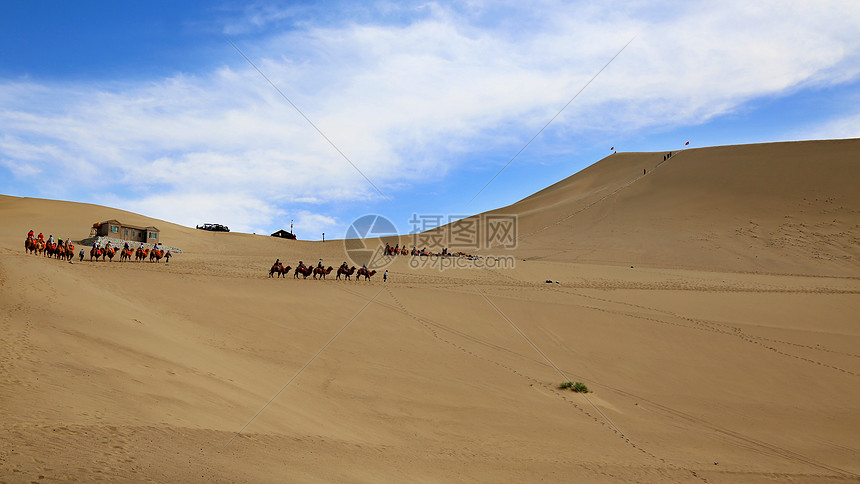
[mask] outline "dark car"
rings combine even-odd
[[[229,227],[219,224],[204,224],[201,226],[196,226],[197,229],[212,231],[229,232]]]

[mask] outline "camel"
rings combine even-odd
[[[328,268],[316,267],[313,271],[313,278],[316,279],[318,274],[319,274],[321,279],[325,279],[325,276],[330,273],[333,269],[333,268],[334,267],[330,266]]]
[[[64,244],[58,244],[58,245],[55,251],[55,255],[58,260],[66,260],[70,259],[70,251],[73,251],[74,247],[70,245],[71,249]]]
[[[55,243],[47,243],[46,242],[45,247],[43,254],[46,257],[52,257],[55,255],[57,248],[57,244]]]
[[[40,244],[37,240],[32,238],[28,238],[25,242],[25,250],[27,253],[34,254],[38,251],[40,251]]]
[[[277,263],[279,264],[274,264],[270,270],[269,275],[270,279],[276,273],[278,274],[277,278],[281,278],[282,274],[285,279],[292,266],[284,267],[282,263]]]
[[[67,244],[66,249],[66,260],[71,261],[74,257],[75,246],[72,244]]]
[[[101,248],[97,248],[93,247],[90,252],[90,261],[92,261],[94,257],[97,261],[100,258],[104,259],[104,250]]]
[[[130,248],[123,248],[120,253],[120,261],[129,260],[129,262],[132,258],[133,252]]]
[[[135,260],[138,261],[145,260],[146,258],[149,254],[149,250],[139,247],[136,249],[135,256]]]
[[[363,269],[358,269],[358,271],[356,279],[358,281],[362,275],[366,278],[364,279],[367,280],[376,273],[376,270],[370,271],[366,269],[362,268]]]
[[[157,251],[154,249],[150,251],[150,253],[149,258],[151,263],[154,260],[157,264],[160,260],[164,255],[164,250],[157,250]]]
[[[340,267],[337,272],[336,279],[340,279],[340,276],[343,274],[347,280],[351,279],[351,275],[355,272],[356,268],[357,267],[353,266],[348,269],[344,268],[345,267]]]
[[[306,266],[301,265],[295,269],[294,274],[294,278],[299,278],[297,277],[301,274],[305,280],[309,275],[313,274],[313,268]]]
[[[117,251],[118,250],[113,247],[107,247],[103,250],[103,254],[102,257],[104,261],[105,256],[108,257],[111,262]]]

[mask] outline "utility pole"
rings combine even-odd
[[[322,240],[324,243],[325,239],[325,235],[323,231],[322,236]]]

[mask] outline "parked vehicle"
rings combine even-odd
[[[229,232],[229,227],[219,224],[206,224],[196,226],[197,230],[198,229],[210,231],[214,231]]]

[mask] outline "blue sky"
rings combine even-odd
[[[860,137],[860,2],[853,1],[724,1],[512,2],[150,2],[133,6],[115,2],[2,2],[0,12],[0,194],[48,198],[108,205],[181,224],[224,223],[236,231],[266,233],[294,224],[300,239],[342,238],[351,222],[363,214],[383,214],[407,234],[413,213],[459,217],[507,205],[564,178],[607,156],[613,146],[619,151],[666,151],[680,149],[687,140],[694,147],[771,141]],[[469,200],[635,35],[635,39],[473,202]],[[230,45],[231,40],[358,169],[359,173]]]

